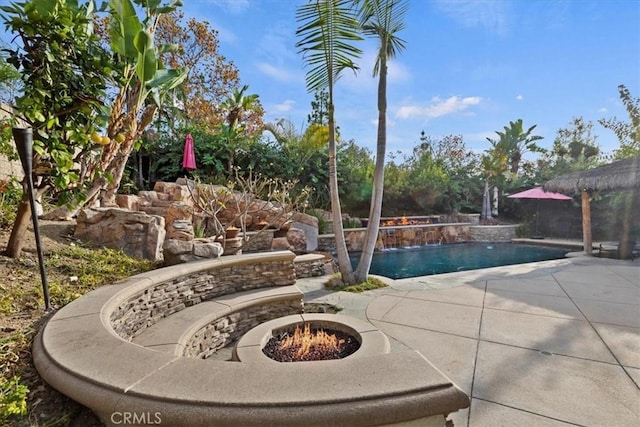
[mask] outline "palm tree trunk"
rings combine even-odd
[[[386,91],[386,81],[387,73],[386,56],[381,48],[380,71],[378,86],[378,110],[379,114],[378,119],[376,163],[374,175],[372,199],[364,246],[359,263],[355,272],[355,279],[357,283],[366,281],[371,265],[373,255],[378,237],[379,230],[384,189],[384,169],[386,150],[386,112],[387,108]]]
[[[337,164],[335,134],[335,124],[333,116],[333,104],[330,104],[329,125],[329,178],[333,226],[333,230],[335,238],[339,269],[342,276],[342,281],[346,284],[354,284],[355,280],[346,245],[342,220],[342,216],[339,198],[339,194],[337,174]],[[332,87],[329,88],[331,93]],[[330,101],[332,98],[330,93]]]

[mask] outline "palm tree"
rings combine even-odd
[[[239,141],[246,128],[245,123],[246,117],[250,114],[261,109],[258,95],[254,94],[246,95],[248,85],[244,85],[239,91],[236,87],[231,95],[221,103],[221,107],[225,114],[225,122],[220,125],[220,132],[227,143],[227,149],[229,154],[228,167],[228,172],[230,176],[233,174],[233,166],[236,150],[238,147]]]
[[[489,183],[488,181],[492,179],[497,180],[506,175],[512,180],[517,177],[523,156],[527,152],[545,152],[546,150],[538,146],[535,142],[544,138],[543,137],[531,134],[537,125],[533,125],[525,132],[523,126],[523,120],[519,119],[516,121],[510,121],[508,127],[504,125],[504,132],[496,131],[496,134],[500,137],[496,140],[487,137],[487,139],[491,144],[491,149],[487,150],[488,155],[483,157],[483,164],[487,178],[485,185],[485,192],[483,205],[482,218],[487,218],[490,216],[486,210],[485,206],[487,202]],[[498,211],[497,207],[498,203],[497,196],[498,192],[494,189],[494,209],[492,209],[492,214],[497,215]]]
[[[354,283],[354,277],[347,250],[342,223],[342,218],[338,190],[336,151],[336,131],[334,113],[334,85],[344,69],[358,70],[353,58],[358,58],[362,51],[352,44],[362,39],[357,33],[359,26],[352,5],[352,0],[314,0],[298,8],[296,15],[300,25],[295,34],[301,39],[295,44],[309,68],[306,75],[306,83],[309,93],[327,88],[328,93],[329,161],[329,174],[332,215],[339,269],[344,283]]]
[[[397,37],[397,33],[405,27],[403,20],[408,8],[408,3],[404,0],[361,0],[360,17],[361,26],[366,35],[378,38],[380,42],[377,59],[373,71],[373,76],[379,76],[378,87],[378,121],[376,162],[369,218],[363,251],[355,273],[357,283],[366,280],[371,264],[379,229],[382,205],[384,181],[384,167],[386,151],[386,123],[387,101],[386,97],[387,85],[387,61],[396,56],[398,52],[405,48],[405,41]]]
[[[235,128],[243,122],[244,116],[246,113],[254,110],[259,107],[259,96],[256,94],[247,95],[246,92],[248,88],[248,85],[244,85],[241,89],[235,88],[232,95],[223,101],[221,105],[222,108],[226,113],[225,123],[231,128]]]
[[[543,139],[543,136],[531,135],[531,132],[535,129],[537,125],[533,125],[525,132],[523,126],[523,120],[519,118],[516,122],[510,121],[509,127],[504,126],[504,132],[496,131],[499,138],[498,140],[487,139],[492,145],[494,149],[498,149],[501,153],[505,153],[508,157],[509,167],[509,172],[514,175],[517,175],[522,158],[527,151],[534,152],[542,152],[546,150],[536,145],[535,141]]]

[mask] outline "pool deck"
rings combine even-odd
[[[510,241],[516,243],[529,244],[541,246],[564,248],[581,252],[584,246],[582,240],[568,239],[552,239],[544,238],[540,239],[528,238],[515,238]],[[608,245],[617,244],[617,242],[607,241],[593,241],[592,246],[593,252],[596,254],[601,245]]]
[[[360,294],[325,291],[322,286],[327,277],[299,279],[297,284],[305,294],[305,302],[331,303],[344,309],[339,313],[370,321],[392,340],[392,349],[411,348],[419,351],[472,398],[471,408],[449,416],[456,427],[513,426],[640,426],[640,259],[626,261],[586,256],[575,253],[565,259],[390,281],[389,287]]]

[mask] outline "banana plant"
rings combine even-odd
[[[109,0],[108,4],[103,4],[102,9],[110,13],[110,24],[108,30],[111,50],[116,57],[116,64],[122,64],[118,92],[111,108],[108,121],[107,136],[112,142],[103,148],[98,169],[104,171],[104,175],[96,180],[88,193],[87,201],[95,199],[100,193],[100,189],[106,186],[107,190],[102,197],[103,204],[113,204],[129,156],[136,146],[144,131],[152,121],[164,96],[178,87],[187,77],[187,69],[166,69],[159,58],[163,53],[177,50],[178,45],[155,46],[154,35],[160,16],[174,11],[183,4],[181,0],[173,0],[166,2],[159,0]],[[144,10],[144,18],[138,17],[138,10]]]
[[[159,58],[164,53],[177,50],[178,46],[174,44],[160,46],[156,48],[154,44],[154,35],[159,17],[163,14],[172,12],[182,5],[181,0],[175,0],[163,6],[161,0],[134,0],[135,4],[146,9],[146,18],[141,21],[131,0],[109,0],[109,7],[112,17],[109,32],[112,51],[119,56],[120,60],[125,64],[123,74],[125,86],[139,84],[135,106],[140,109],[150,94],[155,103],[159,105],[161,101],[161,94],[175,88],[185,80],[187,74],[185,69],[178,69],[166,70]]]

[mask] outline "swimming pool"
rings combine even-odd
[[[393,279],[397,279],[452,272],[478,269],[499,266],[563,258],[569,250],[564,249],[509,243],[458,243],[445,245],[430,245],[417,248],[403,248],[390,250],[376,251],[373,257],[370,274],[385,276]],[[360,253],[350,255],[354,269],[360,257]]]

